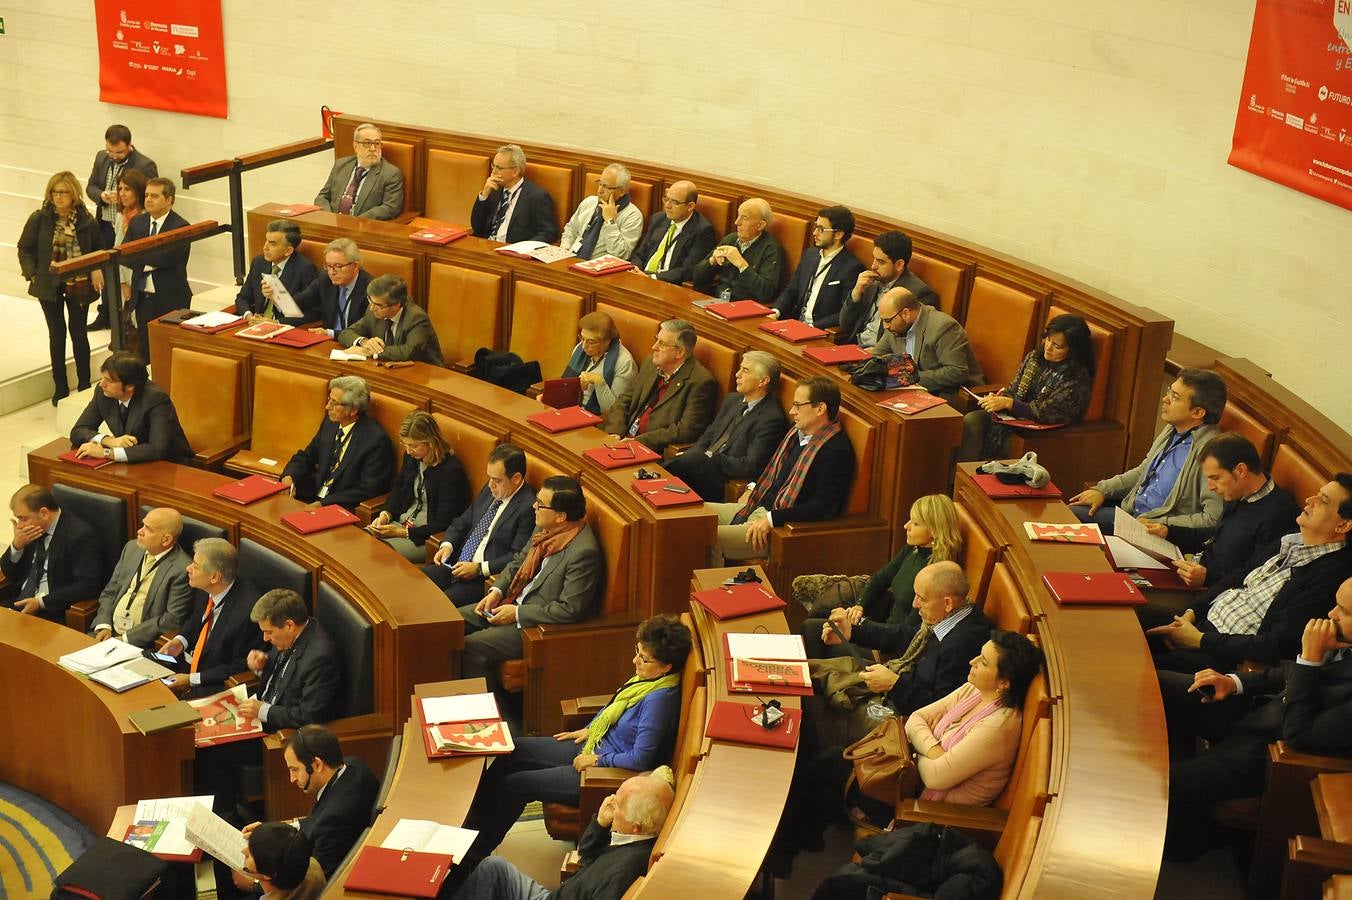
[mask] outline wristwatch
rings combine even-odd
[[[104,446],[103,451],[103,458],[109,460],[113,459],[113,450]]]

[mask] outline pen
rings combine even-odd
[[[116,648],[115,646],[111,645],[105,650],[104,656],[110,655]]]

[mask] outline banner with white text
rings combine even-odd
[[[1352,0],[1257,0],[1252,32],[1229,163],[1273,181],[1352,210]]]
[[[223,32],[220,0],[195,0],[189,4],[176,0],[95,0],[96,21],[100,64],[100,100],[104,102],[224,118],[228,117]]]

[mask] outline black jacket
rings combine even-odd
[[[52,260],[52,245],[56,224],[56,214],[46,204],[31,214],[26,222],[17,246],[21,272],[29,280],[28,293],[42,301],[55,301],[60,280],[49,271]],[[103,249],[103,238],[98,221],[91,216],[88,211],[81,208],[76,216],[76,238],[82,254]]]
[[[249,651],[265,647],[259,626],[250,619],[253,606],[261,595],[254,585],[244,579],[237,579],[226,594],[223,609],[207,635],[199,666],[201,684],[190,692],[191,697],[203,697],[222,691],[226,679],[246,671]],[[195,591],[193,612],[184,623],[181,633],[187,642],[183,659],[186,672],[202,630],[208,597],[203,591]]]
[[[750,481],[763,470],[788,428],[788,422],[774,397],[766,396],[743,415],[743,397],[735,392],[728,395],[713,422],[693,445],[666,465],[667,470],[680,477],[705,499],[711,502],[722,502],[726,482],[730,480]],[[731,423],[732,432],[720,450],[711,457],[705,454]]]
[[[512,243],[525,240],[536,240],[552,244],[559,239],[560,231],[555,209],[555,201],[546,190],[523,178],[507,230],[506,241]],[[491,227],[496,214],[502,190],[492,192],[485,200],[476,197],[471,212],[471,223],[473,234],[478,237],[489,237]]]
[[[113,163],[106,150],[99,150],[96,155],[86,187],[86,195],[95,205],[96,215],[104,205],[101,198],[102,191],[106,189],[108,169]],[[157,163],[132,146],[123,164],[122,173],[132,169],[143,174],[147,181],[158,176]]]
[[[537,492],[529,485],[523,483],[516,493],[511,496],[496,525],[487,537],[484,558],[490,572],[499,573],[508,565],[519,550],[527,544],[535,526],[533,507]],[[485,516],[493,501],[489,488],[485,486],[470,506],[453,521],[446,531],[443,540],[452,544],[454,553],[458,554],[478,521]]]
[[[974,608],[949,631],[942,641],[931,636],[914,668],[898,680],[889,693],[889,699],[899,715],[907,715],[945,696],[965,683],[970,668],[969,664],[989,638],[992,625],[979,609]],[[915,632],[901,624],[894,625],[863,620],[853,627],[850,641],[859,646],[899,655],[908,646]]]
[[[195,453],[189,444],[169,395],[152,381],[137,387],[128,404],[125,425],[116,436],[131,435],[137,437],[137,445],[125,449],[127,462],[136,463],[163,459],[180,462],[190,460]],[[72,429],[70,440],[76,446],[94,439],[102,423],[106,422],[116,431],[120,412],[118,402],[96,389],[91,400]]]
[[[171,310],[190,307],[191,291],[188,283],[187,270],[191,247],[190,242],[181,242],[137,257],[127,264],[132,272],[131,306],[136,309],[142,301],[150,304],[152,318]],[[149,212],[142,212],[129,222],[124,240],[126,244],[149,236],[152,220]],[[171,209],[164,219],[160,234],[189,226],[187,220]],[[147,274],[153,274],[155,291],[152,300],[145,299],[152,296],[144,293]]]
[[[393,450],[389,439],[379,424],[367,414],[357,417],[348,439],[348,445],[334,473],[332,486],[322,501],[326,505],[335,504],[351,508],[365,500],[384,494],[389,490],[394,472]],[[328,469],[338,425],[326,417],[307,446],[296,452],[283,470],[283,475],[289,475],[297,485],[297,498],[310,500],[318,499],[317,492]]]
[[[458,457],[448,454],[438,466],[428,468],[425,475],[425,488],[427,496],[427,524],[409,529],[409,539],[420,546],[431,534],[445,531],[455,517],[465,510],[468,500],[468,485],[465,470]],[[420,464],[417,460],[406,454],[394,485],[382,510],[390,514],[392,521],[409,509],[414,499],[414,489]]]
[[[1253,502],[1236,501],[1226,503],[1215,530],[1208,537],[1208,530],[1181,526],[1169,526],[1167,538],[1185,552],[1202,552],[1200,563],[1207,568],[1206,586],[1212,589],[1212,596],[1221,590],[1240,585],[1249,572],[1277,553],[1282,536],[1299,530],[1295,520],[1300,511],[1299,507],[1285,491],[1275,485],[1267,495]]]
[[[773,524],[777,526],[796,521],[821,521],[835,518],[845,507],[854,475],[855,456],[847,434],[843,429],[820,448],[808,471],[793,507],[778,508],[774,506],[777,489],[772,486],[761,503],[772,513]],[[798,441],[798,432],[792,428],[781,441]],[[792,466],[786,464],[781,473],[781,482],[787,477]],[[763,470],[758,477],[757,485],[767,475]]]
[[[262,276],[271,272],[272,265],[260,254],[252,260],[249,271],[235,301],[235,312],[242,315],[249,312],[261,314],[269,302],[262,292]],[[297,298],[318,276],[318,271],[310,259],[295,251],[287,260],[279,277],[284,287],[304,313],[305,308]],[[279,321],[294,325],[319,318],[315,317],[288,318],[282,314],[280,307],[275,307],[275,317]]]
[[[105,571],[99,537],[88,524],[68,510],[61,510],[46,551],[46,571],[48,591],[42,598],[43,608],[38,612],[42,617],[55,621],[63,621],[66,609],[74,602],[97,598],[111,572]],[[9,601],[28,598],[18,596],[32,568],[39,543],[43,537],[26,545],[17,561],[11,560],[9,547],[0,553],[0,570],[10,582],[5,594]]]
[[[582,865],[581,869],[553,894],[553,900],[618,900],[638,877],[646,873],[653,844],[651,840],[635,841],[615,846],[611,845],[611,829],[602,827],[593,816],[578,843],[578,850]]]
[[[349,756],[342,761],[346,767],[336,781],[330,780],[309,814],[300,823],[300,830],[311,842],[311,854],[324,871],[326,877],[330,877],[365,829],[371,824],[374,805],[380,790],[380,782],[367,765],[359,757]]]
[[[692,280],[694,266],[711,253],[718,240],[714,227],[696,210],[680,229],[666,258],[668,268],[657,273],[655,278],[665,282],[679,284]],[[650,216],[645,233],[629,259],[642,272],[649,260],[659,247],[672,221],[664,213],[659,211]]]
[[[272,705],[266,713],[264,727],[267,732],[329,721],[337,716],[342,676],[341,662],[336,648],[318,620],[311,618],[290,649],[279,653],[275,647],[268,649],[268,660],[259,676],[259,697]]]
[[[853,285],[845,294],[839,317],[839,328],[834,342],[839,345],[857,343],[859,334],[872,319],[882,292],[880,282],[875,281],[863,291],[859,300],[855,302],[851,296]],[[939,299],[933,289],[907,268],[892,287],[905,287],[913,293],[921,303],[935,308],[939,307]]]
[[[337,333],[343,329],[337,327],[339,288],[334,285],[325,271],[321,271],[313,281],[294,298],[305,314],[305,321],[320,321],[324,328]],[[344,329],[359,320],[366,314],[368,304],[366,289],[372,277],[365,269],[360,269],[353,283],[348,297],[346,314],[343,324]]]
[[[813,313],[813,324],[821,329],[838,325],[843,301],[848,297],[864,267],[854,255],[842,247],[822,274]],[[801,319],[820,263],[821,251],[814,246],[805,251],[791,280],[780,294],[774,305],[781,319]]]

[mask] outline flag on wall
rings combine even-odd
[[[1352,210],[1352,0],[1257,0],[1255,15],[1229,163],[1263,177],[1343,207]]]
[[[95,0],[96,23],[100,64],[100,100],[104,102],[224,118],[228,117],[222,20],[220,0],[197,0],[188,4],[177,0]]]

